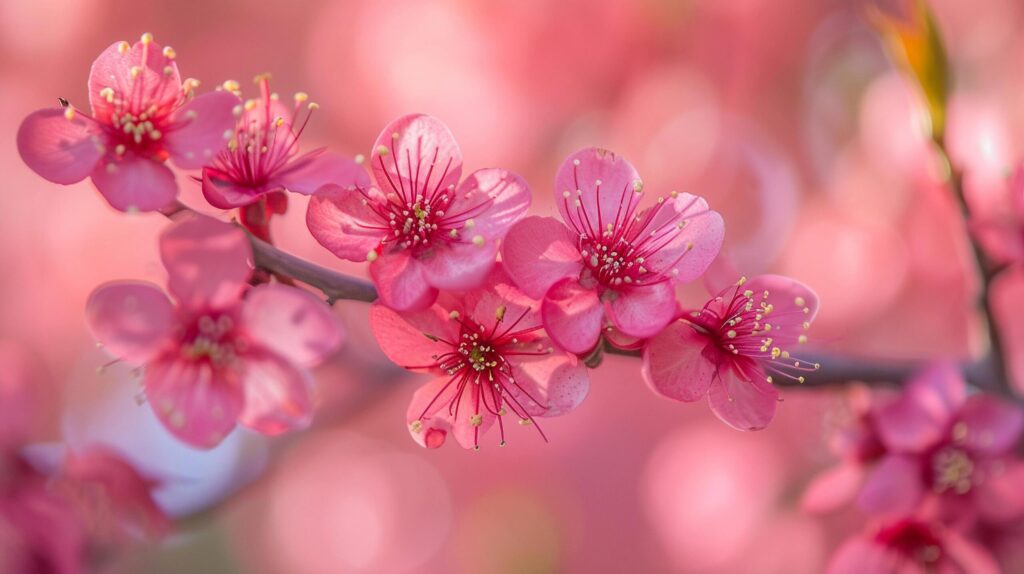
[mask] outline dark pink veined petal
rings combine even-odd
[[[238,417],[238,423],[263,434],[272,436],[307,427],[312,420],[313,408],[311,393],[313,382],[309,372],[292,364],[285,358],[261,348],[244,356],[245,368],[242,383],[244,390],[244,407]]]
[[[490,413],[483,403],[479,385],[467,384],[457,403],[457,408],[452,404],[457,392],[457,379],[452,380],[446,377],[436,379],[418,389],[414,394],[407,413],[410,433],[419,444],[428,448],[438,448],[443,444],[450,431],[462,448],[472,448],[480,443],[484,434],[494,424],[496,417]]]
[[[160,236],[160,250],[161,258],[169,276],[168,281],[169,290],[182,305],[193,308],[211,307],[217,309],[225,309],[237,304],[252,272],[250,263],[252,259],[251,246],[244,232],[237,227],[203,215],[194,215],[173,224]]]
[[[443,290],[465,291],[480,286],[495,263],[497,248],[495,244],[452,243],[437,245],[416,257],[422,267],[423,276],[431,286]]]
[[[297,159],[275,178],[275,182],[289,191],[306,195],[312,195],[324,185],[331,184],[344,186],[357,184],[364,188],[368,188],[368,179],[365,169],[352,159],[328,152],[316,151]]]
[[[854,500],[865,481],[865,467],[857,462],[846,460],[818,474],[806,488],[801,499],[800,506],[804,511],[814,513],[825,513],[834,511],[846,506]]]
[[[1017,443],[1024,428],[1024,412],[1018,407],[987,395],[980,394],[968,397],[959,412],[958,419],[966,433],[963,437],[963,444],[970,450],[991,455],[997,455],[1009,452]],[[954,428],[954,434],[959,429]]]
[[[310,367],[317,365],[336,351],[343,344],[344,332],[338,319],[324,302],[308,292],[298,288],[277,284],[264,284],[251,289],[245,299],[242,312],[245,332],[261,346],[278,354],[299,366]]]
[[[410,114],[397,119],[386,126],[377,139],[370,160],[371,166],[377,186],[387,194],[393,191],[412,205],[417,196],[430,197],[435,193],[448,188],[455,189],[459,182],[462,168],[462,154],[453,136],[447,127],[434,117],[420,114]]]
[[[437,364],[436,355],[451,349],[450,345],[436,341],[432,338],[455,342],[459,335],[459,324],[451,319],[443,308],[436,305],[420,311],[399,313],[379,303],[371,305],[369,317],[370,326],[382,351],[395,363],[406,368],[425,370],[432,368]]]
[[[248,205],[259,199],[265,190],[241,186],[232,181],[224,174],[212,168],[207,167],[202,170],[202,187],[203,195],[212,206],[222,209],[231,209]]]
[[[965,400],[965,384],[957,371],[950,365],[936,365],[917,374],[909,381],[903,394],[895,401],[878,409],[875,418],[880,437],[889,450],[912,452],[922,452],[943,438],[956,412]]]
[[[765,380],[762,373],[756,371],[749,380],[743,379],[734,369],[723,366],[719,368],[708,392],[708,402],[713,412],[724,422],[735,429],[745,431],[760,430],[766,427],[774,418],[779,398],[778,391]]]
[[[563,219],[570,227],[580,231],[590,230],[598,233],[609,224],[614,224],[619,213],[624,211],[635,193],[634,188],[640,184],[639,174],[627,160],[611,151],[599,148],[585,148],[571,154],[561,165],[556,175],[555,188],[555,202]],[[586,218],[579,213],[575,204],[578,199],[581,203],[581,207],[586,213]]]
[[[476,170],[468,176],[458,188],[453,201],[448,208],[443,221],[450,226],[464,229],[462,240],[470,241],[478,234],[490,244],[495,244],[501,240],[512,226],[526,214],[531,202],[531,195],[528,185],[520,176],[507,170],[496,168]],[[472,226],[467,226],[468,220],[472,220]]]
[[[703,198],[686,193],[680,193],[664,202],[658,210],[654,218],[640,233],[649,234],[663,234],[670,230],[665,226],[683,226],[670,236],[672,240],[658,242],[659,248],[646,259],[646,267],[671,277],[680,282],[690,282],[701,276],[716,258],[724,241],[725,227],[723,219],[718,212],[711,210]],[[639,216],[644,219],[647,215],[643,213]]]
[[[395,252],[385,252],[370,264],[370,274],[377,288],[380,302],[395,310],[404,311],[422,310],[430,306],[437,298],[438,290],[428,284],[421,264],[411,256],[407,249]]]
[[[116,42],[103,51],[92,64],[89,79],[89,94],[93,115],[98,120],[106,124],[118,109],[103,96],[103,90],[108,87],[115,91],[115,98],[136,103],[127,107],[138,114],[154,105],[159,108],[173,104],[181,96],[181,80],[176,63],[163,54],[163,47],[155,42],[144,43],[140,41],[130,45],[126,42]],[[133,78],[132,67],[139,67],[139,73]]]
[[[164,135],[167,150],[175,164],[182,169],[197,169],[211,162],[234,136],[236,119],[232,110],[241,103],[239,98],[228,91],[214,91],[199,96],[177,110],[172,115],[173,128]]]
[[[168,344],[175,319],[174,310],[169,299],[160,288],[150,283],[122,281],[103,284],[91,293],[86,306],[86,322],[94,337],[114,355],[132,364],[141,365],[155,356]]]
[[[678,308],[673,285],[667,281],[649,285],[623,288],[615,291],[615,298],[605,301],[606,312],[613,324],[625,334],[636,337],[652,337],[658,333],[676,316]]]
[[[554,284],[542,300],[541,311],[545,329],[557,346],[572,353],[582,354],[591,351],[599,340],[605,312],[597,293],[593,290],[585,288],[575,278],[566,278]]]
[[[803,283],[787,277],[776,275],[759,275],[751,278],[742,285],[741,290],[751,290],[760,301],[760,293],[768,292],[767,302],[771,304],[773,309],[766,319],[772,326],[771,334],[774,346],[789,346],[797,343],[817,314],[819,306],[819,300],[815,292]]]
[[[170,169],[161,163],[132,154],[128,154],[120,158],[108,155],[92,172],[92,181],[111,206],[120,211],[152,211],[166,206],[174,200],[178,191],[174,176]]]
[[[102,135],[94,121],[76,115],[69,121],[62,109],[43,109],[32,113],[24,119],[18,130],[17,139],[18,150],[22,159],[35,173],[52,182],[66,185],[78,182],[93,173],[104,153]]]
[[[565,225],[553,218],[548,217],[530,216],[513,225],[502,243],[501,252],[502,262],[510,277],[526,294],[538,299],[542,298],[553,284],[566,277],[578,277],[583,267],[582,259],[574,237]]]
[[[986,472],[984,482],[975,488],[973,501],[986,521],[1004,523],[1017,520],[1024,517],[1024,490],[1020,489],[1024,481],[1024,461],[1008,458],[1000,461],[995,465],[990,465]]]
[[[642,376],[652,390],[656,393],[667,398],[687,402],[697,401],[705,396],[710,388],[717,369],[716,365],[705,356],[704,350],[709,343],[708,339],[683,322],[675,321],[658,334],[649,340],[643,351]]]
[[[843,543],[831,558],[826,570],[826,574],[923,574],[916,570],[906,571],[900,567],[905,561],[898,552],[873,540],[857,535]]]
[[[154,412],[168,430],[182,441],[197,448],[208,449],[218,445],[234,427],[243,407],[245,400],[235,373],[226,371],[215,371],[209,362],[204,360],[195,361],[169,354],[150,362],[145,369],[144,382],[146,397]]]
[[[521,406],[532,416],[552,417],[567,414],[579,406],[589,393],[589,377],[586,367],[574,356],[557,352],[552,352],[538,356],[522,356],[512,365],[515,384],[510,387],[510,392]],[[534,348],[547,345],[547,341],[541,341],[530,346]]]
[[[378,190],[368,187],[368,175],[360,171],[355,180],[343,186],[333,184],[322,187],[310,200],[306,215],[306,221],[309,231],[319,243],[339,258],[359,262],[366,261],[369,253],[377,248],[387,231],[387,224],[371,207],[370,201],[384,203],[384,199]],[[356,187],[366,190],[361,193]]]
[[[914,457],[900,454],[889,454],[884,457],[869,473],[857,500],[859,506],[865,511],[875,514],[901,515],[913,512],[924,494],[922,480],[922,470],[919,460]]]

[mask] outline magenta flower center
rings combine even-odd
[[[247,341],[239,333],[236,320],[229,313],[207,313],[199,316],[188,324],[181,342],[182,356],[193,361],[203,361],[218,369],[234,367],[239,357],[248,347]]]
[[[934,564],[942,557],[942,544],[940,539],[928,526],[915,521],[903,521],[894,525],[884,528],[877,534],[876,539],[880,542],[899,552],[907,558],[917,563],[924,564]]]

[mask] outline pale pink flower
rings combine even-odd
[[[176,198],[177,187],[173,173],[163,164],[169,157],[181,169],[197,169],[211,160],[225,146],[232,134],[235,120],[231,112],[240,100],[225,90],[192,97],[197,80],[180,78],[173,49],[156,44],[149,33],[133,45],[120,41],[106,49],[93,63],[89,79],[92,116],[70,105],[36,111],[23,121],[17,136],[18,149],[24,162],[36,173],[57,184],[72,184],[89,177],[111,206],[122,211],[134,210],[149,211],[163,207]]]
[[[213,206],[225,209],[246,206],[275,191],[289,191],[311,196],[323,184],[353,180],[353,172],[362,170],[354,161],[332,153],[326,153],[324,148],[317,149],[300,156],[298,142],[313,112],[318,106],[314,103],[307,103],[308,97],[305,93],[295,93],[293,109],[285,105],[269,89],[269,74],[257,77],[261,97],[238,105],[233,109],[238,118],[233,137],[214,159],[203,168],[202,185],[204,196]],[[237,82],[225,82],[224,86],[226,90],[238,93]]]
[[[512,415],[520,425],[536,425],[535,418],[563,415],[576,408],[586,396],[590,385],[587,371],[575,356],[555,350],[542,331],[538,302],[528,297],[512,285],[503,269],[499,265],[491,272],[484,287],[460,295],[443,292],[433,306],[421,311],[400,313],[378,303],[371,308],[370,324],[382,349],[391,360],[408,369],[433,374],[436,378],[416,391],[407,413],[410,433],[419,444],[429,448],[441,447],[450,431],[463,448],[479,448],[481,437],[497,422],[501,445],[505,444],[505,415]]]
[[[773,384],[774,377],[782,377],[803,383],[804,378],[800,373],[817,369],[818,365],[804,362],[790,355],[791,346],[807,341],[805,333],[818,311],[818,298],[808,287],[797,281],[782,276],[764,275],[737,282],[706,303],[702,309],[685,313],[649,341],[643,352],[643,377],[654,391],[665,397],[686,402],[696,401],[706,396],[712,411],[725,423],[740,430],[759,430],[767,426],[774,417],[779,394]]]
[[[999,263],[1020,264],[1024,263],[1024,163],[1020,163],[1001,189],[983,189],[972,195],[972,213],[971,230],[993,260]]]
[[[210,448],[219,443],[238,422],[268,435],[306,426],[312,417],[311,379],[308,368],[319,363],[340,345],[344,333],[326,305],[306,291],[278,284],[267,284],[247,289],[251,273],[252,250],[242,229],[204,216],[196,216],[172,225],[160,238],[160,255],[169,274],[168,286],[176,305],[156,286],[145,282],[111,282],[96,289],[87,303],[87,322],[95,337],[114,355],[130,363],[145,365],[143,384],[147,400],[164,425],[181,440],[196,447]]]
[[[994,558],[985,548],[955,531],[940,524],[923,521],[915,518],[903,518],[898,520],[868,528],[865,532],[848,539],[833,555],[826,570],[827,574],[998,574],[1000,570]]]
[[[1024,484],[1024,463],[1013,454],[1024,427],[1024,415],[1019,408],[984,394],[967,395],[966,386],[958,371],[951,365],[937,365],[919,373],[907,383],[906,389],[898,399],[878,409],[875,419],[879,437],[887,452],[873,469],[860,492],[859,505],[869,512],[888,514],[912,513],[928,500],[936,503],[936,511],[945,520],[969,520],[977,517],[993,520],[1010,520],[1024,516],[1024,498],[1019,485]]]
[[[556,175],[556,202],[564,223],[550,217],[529,217],[512,227],[502,246],[502,260],[514,282],[531,297],[542,299],[542,313],[545,329],[561,349],[580,354],[590,351],[598,342],[607,320],[628,337],[651,337],[667,325],[676,312],[674,284],[695,279],[705,271],[721,247],[725,228],[721,217],[698,196],[674,193],[648,208],[640,209],[643,185],[631,163],[607,150],[588,148],[570,154]]]
[[[434,117],[414,114],[401,117],[387,126],[378,138],[369,161],[375,186],[363,170],[350,172],[348,178],[320,190],[310,202],[306,222],[314,237],[338,257],[353,261],[369,261],[371,274],[382,303],[396,310],[417,310],[430,307],[440,290],[465,290],[480,286],[494,263],[498,245],[511,225],[525,213],[531,201],[528,187],[520,177],[504,169],[491,168],[474,171],[460,184],[463,157],[449,129]]]

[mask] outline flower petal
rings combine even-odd
[[[275,182],[289,191],[306,195],[311,195],[324,185],[331,184],[346,186],[351,183],[358,183],[364,188],[368,187],[368,179],[365,169],[353,160],[338,154],[318,150],[297,159],[288,166],[275,178]]]
[[[779,398],[778,391],[757,372],[747,381],[739,375],[734,368],[723,367],[719,368],[708,392],[708,401],[712,410],[722,421],[738,430],[762,430],[773,420]]]
[[[242,381],[244,389],[244,407],[238,418],[239,422],[249,428],[266,435],[278,435],[288,431],[308,427],[312,420],[313,410],[311,392],[313,381],[307,370],[292,365],[288,360],[274,353],[260,349],[245,356],[245,371]]]
[[[994,455],[1007,453],[1016,445],[1024,428],[1024,413],[1020,408],[995,398],[985,395],[974,395],[967,398],[959,412],[958,421],[963,423],[966,433],[963,439],[966,446],[973,451]]]
[[[643,352],[642,376],[652,390],[656,393],[667,398],[687,402],[692,402],[703,398],[708,392],[716,373],[717,366],[706,357],[704,351],[709,342],[706,337],[698,333],[686,323],[676,321],[667,326],[663,331],[649,340]]]
[[[984,481],[975,490],[974,502],[986,521],[1003,523],[1017,520],[1024,517],[1024,491],[1021,487],[1024,482],[1024,461],[1010,459],[988,467]]]
[[[52,182],[65,185],[75,183],[82,180],[93,172],[104,153],[100,132],[94,122],[79,115],[69,121],[61,109],[43,109],[30,114],[20,125],[17,136],[18,151],[22,159],[35,173]]]
[[[130,46],[125,42],[116,42],[103,51],[92,64],[89,77],[89,96],[94,118],[103,123],[109,123],[112,115],[119,112],[117,103],[131,101],[137,103],[130,108],[142,111],[153,105],[160,109],[171,105],[181,97],[181,79],[175,61],[163,55],[163,47],[155,42],[144,43],[140,41]],[[104,93],[106,87],[114,91],[109,101]],[[133,68],[137,68],[139,72],[132,73]]]
[[[716,258],[724,241],[725,225],[720,214],[710,209],[706,201],[701,197],[686,193],[680,193],[667,200],[661,205],[650,208],[658,210],[649,224],[639,231],[638,235],[661,232],[667,226],[682,226],[677,233],[669,235],[670,239],[660,244],[659,248],[647,258],[645,266],[672,277],[678,282],[690,282],[702,275]],[[638,216],[643,220],[648,214],[642,213]]]
[[[591,351],[599,340],[604,316],[604,309],[595,290],[585,288],[574,278],[565,278],[552,286],[542,301],[541,312],[545,328],[548,334],[559,347],[573,353],[582,354]]]
[[[523,356],[513,366],[515,385],[510,388],[510,393],[518,403],[516,410],[521,406],[529,415],[549,417],[567,414],[579,406],[589,393],[589,377],[586,367],[574,356],[557,352],[553,352],[539,356]],[[541,340],[540,345],[547,344]]]
[[[162,163],[131,154],[118,158],[110,155],[92,172],[92,181],[111,206],[120,211],[152,211],[166,206],[174,200],[178,191],[173,173]]]
[[[306,221],[309,231],[320,244],[339,258],[359,262],[366,261],[369,253],[377,248],[387,231],[387,224],[373,208],[372,203],[385,201],[378,190],[368,187],[368,176],[363,172],[359,172],[354,181],[344,185],[328,185],[321,188],[310,200],[306,215]]]
[[[627,160],[608,150],[593,147],[582,149],[570,155],[561,165],[556,175],[555,190],[555,202],[564,221],[572,228],[578,231],[600,229],[619,220],[619,214],[626,211],[626,206],[633,204],[635,186],[640,182],[639,174]],[[577,198],[580,202],[580,208],[574,206]]]
[[[481,437],[494,423],[496,419],[481,402],[484,398],[480,391],[480,385],[467,383],[461,394],[458,394],[458,378],[438,378],[420,388],[415,392],[407,412],[410,434],[421,445],[430,448],[440,447],[450,431],[461,446],[468,449],[479,445]]]
[[[458,186],[462,165],[462,154],[449,129],[435,117],[419,114],[410,114],[397,119],[385,127],[377,139],[370,160],[371,166],[377,186],[386,193],[393,192],[404,198],[406,203],[413,204],[416,196],[430,197],[436,192]]]
[[[755,293],[768,293],[766,300],[773,308],[766,320],[772,325],[773,346],[786,346],[797,344],[811,322],[815,319],[819,306],[819,300],[815,292],[803,283],[787,277],[776,275],[759,275],[751,278],[742,285],[741,290],[749,290]]]
[[[167,149],[176,165],[183,169],[197,169],[211,162],[235,134],[236,119],[232,110],[240,104],[240,99],[232,93],[225,91],[215,91],[198,96],[174,112],[171,119],[175,127],[164,135]]]
[[[911,379],[902,395],[895,401],[878,409],[876,421],[880,437],[889,450],[912,452],[922,452],[943,438],[957,410],[965,399],[965,384],[956,369],[949,365],[936,365],[917,374]]]
[[[856,536],[845,541],[834,554],[830,560],[826,570],[826,574],[910,574],[916,570],[906,572],[899,566],[905,562],[897,551],[875,541],[860,536]]]
[[[384,253],[370,264],[370,274],[377,288],[380,301],[393,309],[401,311],[409,311],[425,309],[435,301],[438,293],[436,289],[429,285],[424,275],[422,265],[410,255],[409,250],[403,250],[395,252]]]
[[[265,190],[241,186],[232,181],[224,174],[212,168],[207,167],[202,170],[202,187],[203,195],[212,206],[222,209],[231,209],[248,205],[258,200]]]
[[[236,425],[236,421],[243,408],[244,395],[233,372],[214,370],[208,361],[194,361],[172,355],[166,355],[149,363],[144,373],[144,386],[147,399],[157,416],[168,430],[182,441],[197,448],[208,449],[218,445]]]
[[[538,299],[542,298],[551,286],[561,279],[568,277],[577,277],[583,268],[582,259],[574,237],[565,225],[553,218],[547,217],[531,216],[520,221],[511,227],[502,244],[501,251],[503,265],[512,279],[526,294]]]
[[[405,368],[423,370],[435,368],[437,361],[436,356],[451,347],[434,339],[455,341],[459,334],[459,324],[451,320],[444,309],[437,305],[432,306],[422,311],[399,313],[379,303],[371,305],[369,317],[370,326],[382,351],[395,363]]]
[[[674,287],[668,282],[660,282],[651,285],[628,287],[615,291],[615,298],[605,301],[607,315],[615,326],[625,334],[636,337],[650,337],[656,335],[675,317],[677,310]]]
[[[996,559],[986,547],[968,539],[954,530],[950,529],[945,531],[943,539],[943,549],[950,561],[956,565],[958,572],[974,574],[999,574],[1003,572]]]
[[[436,246],[428,251],[420,254],[417,258],[422,267],[423,275],[429,284],[438,289],[460,291],[472,289],[481,285],[495,263],[497,249],[495,243],[478,246],[471,243],[451,243]]]
[[[242,314],[246,333],[262,346],[301,366],[310,367],[317,365],[337,350],[344,340],[344,332],[337,318],[323,301],[304,290],[279,284],[265,284],[251,289],[245,299]]]
[[[812,479],[803,494],[800,505],[804,511],[814,513],[823,513],[835,511],[845,506],[854,500],[865,480],[865,468],[860,464],[853,461],[844,461],[822,472]]]
[[[448,206],[443,221],[447,227],[466,228],[464,239],[469,240],[475,235],[480,235],[490,244],[499,242],[513,225],[525,215],[531,203],[531,194],[527,184],[519,175],[503,169],[491,168],[478,170],[470,174],[459,187],[452,203]],[[468,220],[472,220],[471,227],[466,227]]]
[[[885,456],[869,474],[858,497],[858,505],[867,512],[878,514],[901,515],[913,512],[924,495],[922,481],[922,469],[918,460],[914,457],[897,454],[890,454]]]
[[[195,215],[175,223],[162,233],[160,240],[160,250],[161,258],[169,276],[168,282],[169,290],[181,304],[193,308],[210,307],[221,309],[237,304],[252,272],[250,264],[252,257],[251,246],[244,232],[237,227],[203,215]]]
[[[168,298],[161,289],[151,283],[123,281],[103,284],[91,293],[86,306],[86,321],[94,337],[114,355],[130,363],[142,365],[156,355],[169,341],[175,319],[174,310]]]

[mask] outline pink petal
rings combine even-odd
[[[195,447],[204,449],[213,448],[233,429],[242,410],[245,399],[234,373],[215,371],[207,360],[194,361],[176,356],[168,355],[149,363],[144,373],[144,385],[147,400],[165,427],[180,440]]]
[[[741,290],[750,290],[756,293],[768,292],[767,302],[772,305],[773,309],[767,318],[772,326],[773,345],[783,347],[797,344],[809,324],[815,319],[819,306],[819,299],[811,289],[802,283],[787,277],[775,275],[759,275],[751,278],[742,285]]]
[[[417,195],[428,197],[437,191],[458,185],[462,167],[462,155],[454,138],[448,128],[436,118],[420,114],[410,114],[396,119],[383,130],[377,139],[370,160],[372,170],[378,187],[388,193],[393,192],[406,199],[408,204],[412,204]]]
[[[855,498],[865,481],[865,470],[862,465],[853,461],[844,461],[826,470],[814,477],[803,493],[800,504],[801,508],[806,512],[823,513],[835,511],[851,503]]]
[[[465,239],[471,239],[473,235],[480,235],[490,244],[499,242],[505,235],[511,226],[525,215],[531,203],[531,194],[528,186],[522,178],[515,174],[506,170],[495,168],[477,170],[470,174],[459,187],[451,204],[446,211],[444,222],[449,226],[462,228],[470,218],[474,222],[471,231],[467,231]]]
[[[611,345],[616,348],[624,350],[639,350],[643,348],[647,342],[647,339],[627,335],[613,326],[606,326],[603,332],[604,340]]]
[[[472,448],[478,445],[482,437],[494,423],[496,419],[480,401],[483,399],[478,385],[468,384],[457,401],[457,409],[451,402],[456,399],[457,381],[446,378],[439,378],[419,388],[415,393],[407,412],[410,434],[421,445],[430,448],[437,448],[443,443],[449,432],[453,434],[459,444],[464,448]],[[479,424],[473,425],[474,418],[479,415]]]
[[[958,573],[971,574],[999,574],[1003,571],[995,558],[988,549],[974,541],[969,540],[954,530],[946,530],[942,543],[943,549],[950,561],[956,565]]]
[[[94,117],[101,122],[109,123],[111,115],[118,112],[116,105],[108,102],[101,92],[108,87],[114,90],[115,101],[132,99],[137,102],[139,111],[154,105],[158,108],[166,107],[177,101],[181,94],[181,80],[176,63],[162,54],[163,47],[155,42],[147,44],[136,42],[122,53],[120,48],[121,42],[116,42],[102,52],[93,63],[90,71],[89,82],[90,101]],[[139,67],[140,72],[133,78],[132,67]]]
[[[867,512],[878,514],[902,515],[913,512],[924,495],[922,480],[923,470],[918,459],[905,455],[891,454],[885,456],[869,474],[858,498],[858,505]]]
[[[1017,444],[1024,426],[1024,412],[1018,407],[986,395],[974,395],[967,398],[958,415],[958,422],[963,423],[966,433],[963,440],[966,447],[974,451],[994,455],[1007,453]]]
[[[615,291],[615,297],[605,302],[607,315],[615,326],[624,333],[631,336],[644,338],[656,335],[675,317],[677,310],[674,287],[668,282],[661,282],[651,285],[625,288]]]
[[[323,186],[310,200],[306,216],[307,226],[314,238],[323,246],[340,258],[358,262],[366,261],[369,253],[377,248],[387,231],[387,224],[368,201],[384,203],[384,199],[376,189],[368,188],[368,176],[361,171],[354,181],[343,187],[336,185]]]
[[[581,230],[587,228],[586,220],[595,228],[603,228],[606,224],[614,222],[624,203],[635,194],[634,187],[640,180],[639,174],[627,160],[610,151],[598,148],[584,148],[570,155],[562,164],[557,172],[555,184],[555,200],[563,220],[571,226]],[[581,206],[586,214],[586,218],[579,214],[573,202],[581,200]]]
[[[542,298],[551,286],[562,278],[571,277],[578,277],[583,267],[582,260],[575,239],[567,227],[553,218],[547,217],[531,216],[520,221],[511,228],[505,238],[501,248],[501,253],[503,265],[514,282],[527,294],[537,299]]]
[[[437,361],[436,356],[451,348],[430,338],[440,338],[453,342],[459,335],[459,324],[450,319],[446,311],[436,304],[422,311],[399,313],[379,303],[371,305],[369,319],[371,328],[382,351],[395,363],[406,368],[423,370],[436,367]]]
[[[826,570],[826,574],[910,574],[899,567],[905,561],[898,552],[872,540],[857,536],[843,543],[833,555]]]
[[[540,301],[527,296],[513,284],[507,273],[501,265],[494,265],[485,279],[481,288],[458,294],[444,293],[438,298],[438,305],[447,310],[456,310],[472,318],[486,329],[495,328],[499,321],[496,311],[501,307],[505,307],[504,321],[518,321],[517,330],[533,329],[541,326],[540,309]]]
[[[317,365],[337,350],[344,340],[344,332],[339,321],[323,301],[304,290],[279,284],[266,284],[251,289],[245,300],[242,313],[245,332],[260,345],[277,353],[299,366],[310,367]]]
[[[238,97],[228,91],[215,91],[198,96],[174,112],[171,118],[176,127],[164,135],[167,148],[175,164],[182,169],[197,169],[211,162],[220,151],[225,148],[229,140],[234,137],[236,120],[232,110],[241,103]]]
[[[645,265],[649,268],[670,275],[680,282],[690,282],[701,276],[716,258],[724,241],[725,227],[724,222],[720,214],[710,209],[707,203],[703,198],[687,193],[681,193],[666,201],[658,210],[657,214],[641,232],[646,233],[660,230],[666,225],[684,225],[677,234],[671,236],[671,240],[647,258]],[[647,214],[641,213],[638,217],[645,218]]]
[[[513,365],[513,372],[516,384],[510,391],[518,403],[532,416],[559,416],[569,413],[580,405],[589,392],[589,376],[586,368],[575,356],[555,352],[540,356],[523,357]]]
[[[431,286],[443,290],[465,291],[480,286],[495,263],[497,248],[494,243],[478,246],[471,243],[453,243],[438,245],[418,256],[417,260],[421,265],[424,277]]]
[[[908,382],[907,387],[899,399],[879,409],[875,416],[880,438],[890,450],[913,452],[922,452],[943,438],[956,411],[965,399],[965,386],[959,374],[950,365],[937,365],[917,374]]]
[[[985,472],[984,481],[974,491],[974,502],[984,518],[988,521],[1003,523],[1017,520],[1024,517],[1024,491],[1021,487],[1024,482],[1024,462],[1018,459],[1006,459],[994,464],[989,465]]]
[[[92,172],[92,181],[111,206],[120,211],[152,211],[166,206],[174,200],[178,191],[173,173],[162,163],[131,154],[118,158],[110,155]]]
[[[182,305],[194,308],[209,307],[223,309],[237,304],[252,272],[250,262],[252,258],[251,246],[244,232],[237,227],[206,216],[196,215],[173,224],[161,235],[160,244],[161,258],[169,274],[168,282],[169,290]]]
[[[258,200],[265,190],[237,185],[224,174],[212,168],[207,167],[202,170],[202,187],[203,195],[212,206],[222,209],[231,209],[248,205]]]
[[[141,365],[151,359],[168,344],[175,319],[174,310],[167,296],[157,287],[148,282],[108,282],[93,291],[86,305],[86,321],[94,337],[114,355],[130,363]]]
[[[425,309],[437,299],[437,290],[429,285],[424,275],[422,265],[411,256],[408,250],[381,254],[370,266],[370,274],[377,288],[380,302],[393,309],[401,311],[411,311]]]
[[[18,150],[22,159],[34,172],[52,182],[65,185],[79,182],[93,172],[104,153],[100,132],[94,122],[77,115],[72,120],[68,120],[61,109],[46,109],[36,111],[25,118],[18,130],[17,139]]]
[[[368,178],[365,170],[362,166],[351,159],[334,153],[317,151],[297,159],[275,178],[275,182],[289,191],[306,195],[311,195],[324,185],[331,184],[339,185],[360,184],[364,189],[368,187]]]
[[[763,378],[763,374],[757,372],[748,380],[744,380],[734,369],[723,366],[718,369],[717,374],[708,391],[708,402],[713,412],[725,423],[738,430],[762,430],[773,420],[779,398],[778,391]]]
[[[237,418],[239,422],[249,428],[266,435],[278,435],[288,431],[308,427],[312,420],[313,412],[311,393],[313,381],[308,371],[293,365],[283,357],[261,349],[244,357],[245,371],[242,381],[244,389],[244,408]]]
[[[542,302],[541,311],[545,328],[548,334],[559,347],[572,353],[583,354],[594,348],[600,337],[604,313],[604,309],[595,291],[583,287],[577,279],[567,278],[553,284]]]
[[[650,388],[656,393],[667,398],[688,402],[699,400],[707,394],[717,369],[716,365],[705,356],[704,349],[709,343],[708,339],[683,322],[677,321],[667,326],[662,332],[649,340],[643,351],[642,375]]]

